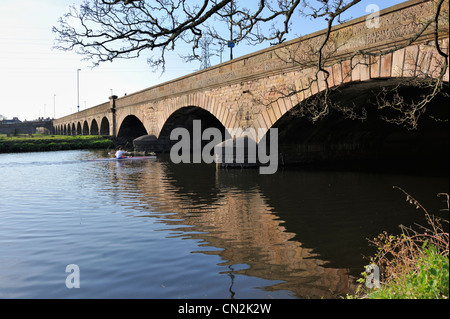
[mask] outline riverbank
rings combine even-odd
[[[384,232],[370,242],[377,248],[377,253],[371,260],[371,264],[358,282],[364,283],[368,289],[359,290],[358,297],[372,299],[449,299],[449,237],[448,226],[449,194],[439,192],[438,197],[444,198],[447,207],[440,210],[447,213],[444,218],[430,213],[415,199],[401,188],[393,187],[402,191],[406,196],[409,203],[425,213],[426,225],[417,225],[418,229],[404,226],[400,226],[402,233],[397,236]]]
[[[109,136],[70,136],[44,135],[37,134],[32,136],[22,135],[10,137],[6,137],[6,135],[0,135],[0,153],[38,152],[43,151],[75,150],[80,149],[105,149],[114,148],[115,145]]]

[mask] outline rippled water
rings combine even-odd
[[[362,271],[372,250],[366,240],[383,231],[397,231],[400,223],[407,225],[422,220],[422,215],[405,202],[404,195],[391,187],[396,184],[406,190],[424,205],[436,210],[444,207],[435,194],[448,191],[448,178],[327,171],[281,170],[273,175],[259,175],[257,170],[217,170],[212,165],[176,165],[164,160],[118,162],[100,162],[87,160],[107,156],[103,152],[83,151],[66,151],[45,153],[0,154],[0,298],[333,298],[350,290],[354,285],[354,277]],[[80,288],[66,288],[66,267],[71,263],[80,268]]]

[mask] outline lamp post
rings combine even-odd
[[[232,41],[230,41],[228,42],[228,46],[230,49],[230,60],[233,60],[233,48],[235,45],[236,44]]]
[[[235,9],[233,1],[231,1],[230,4],[230,39],[228,42],[228,46],[230,49],[230,60],[233,60],[233,48],[235,45],[235,43],[233,39],[233,14],[235,13]]]
[[[56,119],[56,101],[55,103],[56,99],[56,94],[54,94],[53,99],[54,113],[54,119]]]
[[[77,69],[77,105],[78,111],[79,113],[79,107],[80,109],[79,102],[79,71],[81,71],[81,69]]]

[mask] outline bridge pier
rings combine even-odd
[[[163,148],[161,144],[159,143],[158,138],[154,135],[144,135],[133,140],[133,144],[134,150],[137,153],[141,153],[145,154],[152,153],[156,153],[161,152]]]
[[[109,97],[110,101],[110,110],[112,114],[112,137],[115,138],[117,137],[117,133],[116,118],[116,99],[119,98],[115,95],[113,95]]]
[[[258,150],[258,146],[255,140],[247,136],[241,137],[228,139],[217,145],[214,148],[216,167],[219,168],[243,168],[258,167],[260,164],[257,157]]]

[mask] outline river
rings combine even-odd
[[[448,177],[324,170],[294,169],[281,169],[273,175],[259,175],[256,169],[217,170],[213,165],[193,164],[173,164],[164,159],[120,162],[88,161],[107,156],[104,151],[63,151],[42,153],[0,154],[0,298],[248,298],[337,298],[351,291],[374,249],[367,241],[383,231],[399,232],[398,224],[410,225],[423,221],[423,214],[405,201],[405,195],[392,186],[399,186],[432,211],[445,207],[437,193],[448,192]]]

